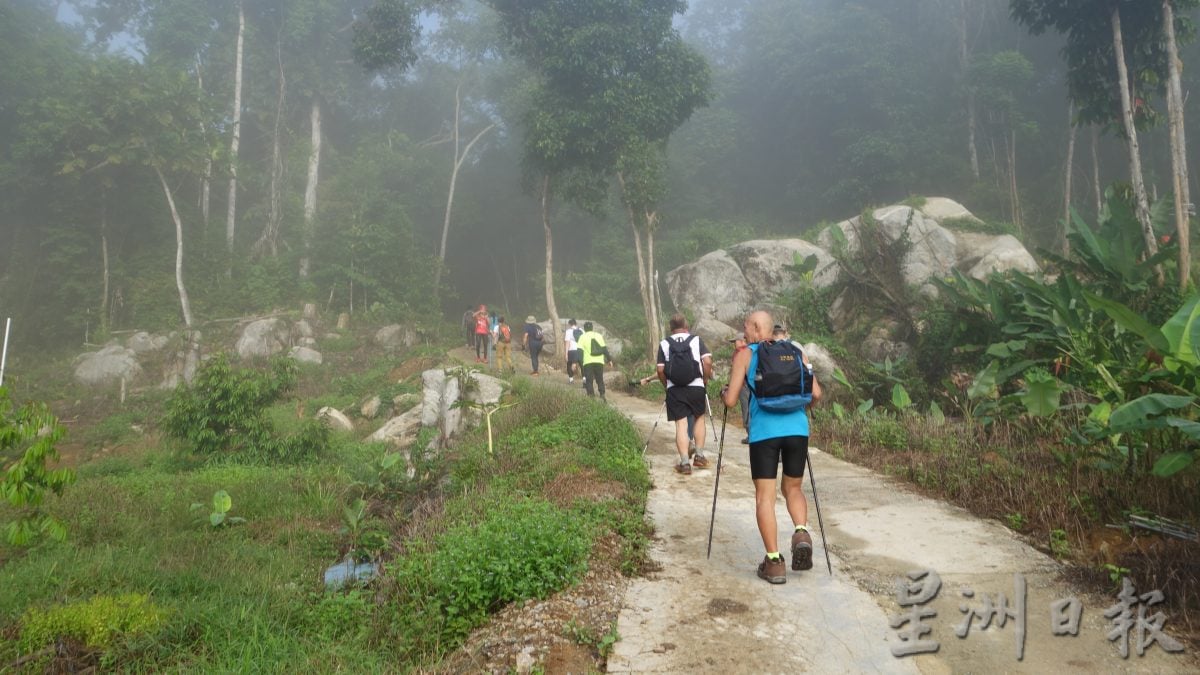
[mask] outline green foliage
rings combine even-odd
[[[349,557],[356,562],[365,562],[376,557],[387,547],[389,540],[387,533],[376,519],[369,515],[367,502],[363,499],[356,499],[351,505],[344,507],[342,516],[343,524],[338,533],[349,537]]]
[[[1057,558],[1067,558],[1070,553],[1070,546],[1067,539],[1067,534],[1065,530],[1059,529],[1054,529],[1050,531],[1050,545],[1051,553]]]
[[[1005,514],[1005,521],[1009,528],[1016,531],[1020,531],[1024,529],[1027,523],[1027,520],[1023,514],[1016,513]]]
[[[608,631],[601,635],[596,635],[593,630],[572,620],[567,625],[565,629],[566,635],[578,644],[595,649],[602,658],[607,659],[611,653],[614,646],[620,639],[616,620],[610,623]]]
[[[86,601],[68,604],[46,609],[31,609],[21,617],[20,647],[23,652],[30,653],[63,638],[73,640],[93,649],[109,649],[117,640],[151,634],[159,630],[167,619],[167,613],[155,604],[148,595],[135,593],[115,596],[97,595]]]
[[[63,523],[47,513],[43,507],[47,493],[59,495],[76,480],[75,472],[68,468],[51,469],[48,464],[58,460],[56,445],[65,432],[44,404],[28,404],[16,409],[10,400],[6,388],[0,387],[0,465],[7,465],[0,480],[0,497],[18,511],[15,519],[3,525],[5,541],[14,546],[28,546],[41,534],[60,541],[66,538],[67,530]],[[9,464],[15,454],[16,460]]]
[[[306,420],[297,434],[287,437],[280,436],[265,414],[267,407],[285,395],[295,384],[297,367],[293,360],[286,358],[273,359],[268,372],[247,368],[233,369],[226,354],[219,354],[204,364],[191,385],[180,385],[168,400],[162,426],[167,435],[189,444],[198,454],[211,458],[227,456],[250,458],[266,461],[297,461],[317,454],[327,448],[329,433],[327,427],[317,420]]]
[[[576,515],[537,499],[515,499],[494,504],[488,515],[478,522],[455,526],[437,538],[434,550],[406,556],[389,567],[405,597],[396,619],[410,626],[410,635],[432,644],[447,640],[459,640],[484,620],[488,612],[505,604],[531,598],[540,598],[580,578],[585,569],[590,546],[586,524]],[[477,554],[482,550],[489,552],[485,557]]]
[[[205,517],[202,512],[208,507],[201,503],[193,503],[189,509],[194,513],[200,513],[199,521],[208,523],[212,528],[216,528],[245,523],[245,518],[228,515],[232,507],[232,499],[226,490],[218,490],[213,494],[211,502],[211,512]]]

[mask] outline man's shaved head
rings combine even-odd
[[[772,334],[772,328],[774,324],[773,319],[769,313],[762,310],[752,312],[745,320],[744,325],[747,343],[758,342],[770,338]]]

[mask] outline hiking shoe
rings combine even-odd
[[[812,558],[812,539],[810,534],[805,530],[798,530],[793,533],[791,540],[791,547],[793,558],[791,568],[795,571],[808,570],[813,567]]]
[[[574,379],[573,377],[569,377],[568,381],[573,384],[574,383]]]
[[[692,463],[695,468],[708,468],[710,464],[709,460],[702,454],[696,454],[693,458]]]
[[[779,560],[772,560],[765,556],[763,562],[758,566],[757,573],[758,577],[763,579],[772,584],[782,584],[786,583],[786,571],[785,560],[781,554]]]
[[[675,472],[685,475],[692,475],[692,467],[690,463],[681,462],[675,465]]]

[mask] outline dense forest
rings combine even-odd
[[[1023,4],[996,0],[837,1],[711,0],[625,3],[598,18],[627,43],[532,41],[530,28],[548,16],[579,22],[559,3],[326,0],[188,2],[180,0],[5,0],[0,18],[0,305],[14,318],[15,344],[78,346],[118,329],[168,329],[310,301],[336,312],[432,323],[483,300],[516,314],[547,313],[545,233],[552,232],[555,309],[601,317],[627,335],[646,330],[646,285],[665,284],[658,273],[720,246],[753,237],[802,234],[820,223],[916,195],[948,195],[1037,248],[1062,246],[1067,158],[1072,155],[1069,202],[1089,217],[1097,213],[1105,186],[1131,178],[1123,128],[1111,89],[1089,100],[1071,79],[1071,32],[1050,24],[1014,20]],[[1116,3],[1123,6],[1146,188],[1153,197],[1174,192],[1156,3]],[[574,50],[582,61],[630,71],[646,64],[615,52],[639,40],[653,48],[663,70],[640,83],[659,100],[631,91],[607,91],[625,114],[589,139],[565,127],[546,133],[556,96],[590,96],[587,69],[553,50]],[[1183,64],[1197,59],[1186,15],[1180,17]],[[630,246],[630,229],[657,233],[657,249]],[[1195,75],[1185,66],[1181,86],[1187,92]],[[645,31],[622,30],[621,23],[636,20]],[[545,150],[566,138],[570,152]]]

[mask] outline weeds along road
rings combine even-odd
[[[998,523],[981,520],[960,509],[909,492],[897,482],[814,450],[812,459],[833,568],[829,577],[807,477],[805,483],[815,547],[813,570],[788,573],[787,584],[773,586],[755,576],[764,552],[754,519],[754,496],[740,427],[727,430],[711,558],[705,557],[717,453],[716,438],[706,444],[713,467],[683,477],[674,472],[673,430],[663,414],[647,453],[654,484],[646,507],[656,530],[650,554],[662,569],[629,584],[617,626],[621,637],[608,661],[608,672],[733,673],[1121,673],[1196,673],[1200,666],[1192,653],[1168,654],[1155,643],[1139,658],[1134,652],[1135,632],[1131,632],[1129,659],[1123,659],[1107,636],[1113,625],[1102,613],[1117,602],[1116,594],[1088,597],[1060,581],[1060,564],[1024,543]],[[931,571],[941,578],[940,592],[928,602],[903,608],[897,603],[896,580],[917,569]],[[919,639],[938,643],[938,652],[897,658],[891,650],[914,646],[899,637],[913,626],[890,627],[891,618],[920,609],[931,631]],[[1014,616],[1000,628],[998,616],[985,631],[974,617],[964,639],[954,633],[968,616],[959,605],[983,612],[986,594],[995,606],[1001,593]],[[649,434],[661,405],[610,391],[607,399]],[[1054,636],[1051,625],[1051,604],[1074,597],[1083,607],[1077,635]],[[1023,660],[1017,660],[1020,594],[1017,574],[1025,583]],[[788,517],[780,496],[777,501],[781,541],[786,544]],[[821,446],[819,419],[813,423],[813,447]],[[715,408],[718,434],[721,425],[719,408]]]

